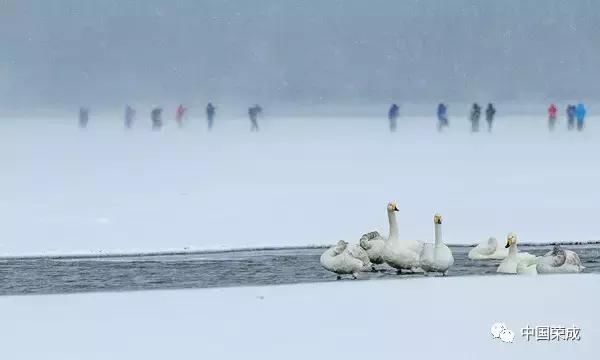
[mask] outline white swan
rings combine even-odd
[[[560,245],[555,245],[553,250],[541,257],[537,265],[537,273],[577,273],[582,272],[585,267],[581,265],[581,261],[578,255],[574,251],[562,249]]]
[[[398,230],[395,212],[399,211],[395,202],[390,202],[387,207],[390,232],[388,237],[385,242],[385,246],[383,252],[384,259],[386,263],[400,272],[402,270],[418,271],[419,267],[419,257],[423,246],[423,242],[412,240],[404,240],[400,241],[398,238]]]
[[[468,258],[472,260],[485,260],[489,259],[500,260],[504,259],[508,254],[508,249],[501,246],[499,246],[498,242],[495,237],[490,237],[487,242],[483,242],[479,244],[474,248],[470,250],[468,254]]]
[[[365,264],[361,261],[352,256],[346,251],[348,243],[342,240],[340,240],[336,245],[328,249],[321,255],[320,260],[321,265],[327,270],[338,274],[338,280],[341,279],[341,274],[351,274],[355,280],[357,277],[357,273],[363,269]]]
[[[385,263],[383,252],[385,245],[385,240],[377,231],[373,231],[362,236],[359,243],[362,249],[366,251],[372,264],[372,269],[375,270],[374,266],[375,264],[379,265]]]
[[[346,251],[347,252],[353,257],[359,260],[363,263],[363,267],[360,271],[371,271],[373,266],[370,260],[370,258],[366,250],[362,248],[359,244],[352,244],[347,246]]]
[[[527,253],[519,253],[517,246],[517,236],[513,233],[509,233],[507,237],[507,242],[505,247],[509,249],[509,253],[507,257],[502,261],[498,267],[497,272],[502,273],[507,273],[516,274],[519,263],[523,261],[531,264],[531,261],[536,261],[536,257],[534,255]]]
[[[434,217],[435,239],[435,243],[425,243],[420,254],[420,266],[426,274],[429,272],[439,272],[446,276],[449,268],[454,264],[454,259],[451,250],[442,241],[441,227],[442,221],[441,215],[437,214]]]
[[[517,266],[516,273],[520,275],[536,275],[538,274],[537,269],[538,258],[534,257],[535,258],[526,258],[520,261],[519,262]]]

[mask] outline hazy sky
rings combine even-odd
[[[203,103],[207,100],[269,103],[286,102],[352,103],[374,101],[420,101],[488,99],[508,100],[598,98],[600,84],[595,76],[600,65],[600,1],[516,0],[491,1],[459,0],[316,0],[310,1],[288,0],[0,0],[0,107],[27,106],[77,107],[80,103],[95,104],[174,101]]]

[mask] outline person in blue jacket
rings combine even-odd
[[[575,114],[577,122],[577,128],[579,131],[583,130],[584,122],[586,114],[586,110],[584,105],[582,104],[584,103],[578,103],[578,104],[575,109]]]
[[[397,119],[399,116],[399,108],[397,104],[392,104],[388,112],[388,119],[390,123],[390,131],[392,132],[396,131]]]
[[[449,126],[447,114],[447,105],[441,102],[438,106],[437,110],[438,126],[438,131],[442,131],[443,127],[447,127]]]

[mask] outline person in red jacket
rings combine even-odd
[[[187,109],[182,106],[184,105],[180,104],[177,108],[176,112],[176,116],[175,118],[179,127],[182,127],[183,123],[183,119],[186,111]]]
[[[549,130],[553,130],[555,126],[556,122],[556,118],[557,110],[556,106],[553,104],[552,103],[548,109],[548,122]]]

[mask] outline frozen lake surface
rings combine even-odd
[[[324,249],[314,248],[242,251],[187,254],[141,256],[71,257],[51,258],[47,257],[0,259],[0,295],[35,294],[51,294],[81,292],[116,291],[244,286],[307,283],[335,281],[335,276],[322,268],[318,260]],[[471,247],[455,246],[452,250],[456,261],[448,276],[467,276],[495,274],[499,261],[471,261],[466,256]],[[578,252],[588,273],[600,273],[599,244],[585,245],[572,245],[565,247]],[[361,279],[423,278],[422,274],[397,275],[393,269],[383,266],[382,271],[374,273],[363,273]],[[552,246],[520,246],[520,250],[543,256]]]

